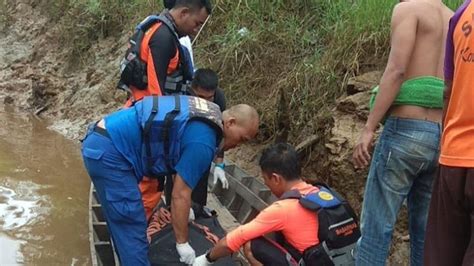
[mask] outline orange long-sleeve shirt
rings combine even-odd
[[[301,252],[307,248],[319,243],[318,234],[319,223],[316,214],[300,205],[297,199],[287,199],[277,201],[266,208],[252,221],[235,229],[226,236],[227,247],[235,253],[242,245],[251,240],[271,232],[281,231],[287,242]],[[302,195],[319,190],[312,185],[302,182],[291,188],[294,190],[299,190]]]

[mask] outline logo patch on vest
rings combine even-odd
[[[195,101],[195,106],[199,111],[204,112],[209,112],[209,110],[208,101],[204,99],[197,97],[190,98]]]
[[[319,193],[318,191],[318,195],[322,200],[329,201],[330,201],[334,199],[334,196],[329,193],[325,191],[320,191]]]

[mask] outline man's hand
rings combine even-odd
[[[224,169],[219,165],[215,165],[213,173],[213,185],[216,185],[218,179],[219,180],[220,180],[223,189],[228,189],[229,185],[228,181],[226,177]]]
[[[359,168],[361,169],[367,167],[370,163],[371,158],[370,151],[371,150],[373,146],[374,132],[365,128],[364,128],[358,141],[354,149],[353,154],[353,163],[355,167],[355,168]]]
[[[208,261],[206,257],[206,254],[204,254],[200,256],[196,258],[196,259],[193,264],[193,266],[208,266],[213,264],[213,263]]]
[[[190,265],[194,263],[195,259],[195,253],[194,249],[190,246],[188,242],[184,243],[181,244],[177,243],[176,244],[176,248],[180,256],[180,262],[182,262],[188,265]]]

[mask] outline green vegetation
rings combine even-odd
[[[247,102],[258,107],[263,117],[262,134],[263,140],[281,135],[283,139],[288,135],[291,142],[298,143],[306,137],[325,128],[336,98],[342,94],[344,85],[348,78],[374,69],[383,69],[389,50],[389,36],[391,12],[393,7],[398,1],[390,0],[352,0],[261,1],[255,0],[239,1],[223,0],[218,2],[214,14],[205,30],[206,34],[197,40],[196,51],[198,64],[210,66],[218,70],[222,79],[222,83],[231,102]],[[455,9],[462,1],[458,0],[447,3]],[[248,29],[248,34],[239,34],[239,29],[244,27]]]
[[[0,0],[0,31],[2,31],[6,29],[10,24],[11,20],[11,17],[9,13],[10,9],[9,0]]]
[[[210,65],[219,70],[231,102],[244,101],[259,107],[263,117],[264,139],[270,138],[276,131],[285,138],[288,130],[291,142],[297,142],[323,128],[327,123],[320,123],[328,117],[329,111],[335,99],[341,95],[344,80],[363,71],[376,68],[384,61],[388,48],[388,30],[391,8],[395,1],[379,0],[369,0],[357,2],[342,0],[311,1],[243,1],[239,4],[235,1],[220,1],[209,26],[206,30],[207,36],[199,40],[197,62],[209,61]],[[243,36],[237,32],[241,27],[247,27],[249,34]],[[199,53],[201,46],[205,53]],[[280,111],[288,110],[287,114]]]
[[[292,143],[297,143],[306,137],[325,128],[335,99],[342,94],[344,85],[348,78],[375,69],[382,69],[389,51],[389,26],[392,7],[399,1],[391,0],[250,0],[215,0],[213,15],[195,43],[195,54],[198,67],[210,67],[217,70],[230,103],[244,102],[257,106],[262,116],[262,140],[269,140],[278,137],[284,139],[290,137]],[[61,24],[65,46],[70,48],[72,57],[84,56],[94,42],[101,38],[118,36],[127,32],[147,14],[160,12],[162,1],[151,0],[61,0],[51,4],[49,0],[42,5],[53,21]],[[446,3],[453,8],[459,6],[463,0],[450,0]]]
[[[69,50],[69,57],[76,59],[83,59],[88,57],[88,52],[92,45],[101,39],[109,37],[117,37],[121,35],[124,29],[130,25],[134,18],[143,14],[144,7],[148,7],[152,10],[157,10],[161,8],[152,4],[158,1],[137,0],[133,1],[125,0],[59,0],[57,1],[41,1],[40,6],[48,16],[53,24],[59,25],[61,34],[60,39],[61,43]]]

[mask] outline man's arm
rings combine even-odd
[[[173,228],[176,236],[177,243],[188,242],[188,224],[189,212],[191,205],[191,194],[193,189],[206,171],[214,155],[212,148],[206,145],[199,143],[187,143],[184,147],[179,161],[175,168],[177,172],[174,182],[172,193],[171,208]]]
[[[414,10],[410,3],[400,3],[394,9],[391,24],[391,49],[387,65],[381,80],[379,87],[379,91],[376,97],[373,110],[370,113],[354,151],[353,156],[353,161],[356,168],[363,168],[369,165],[371,157],[369,151],[372,145],[375,130],[380,122],[386,114],[399,92],[401,85],[405,79],[405,75],[410,62],[413,50],[415,45],[418,20]]]
[[[200,179],[207,170],[214,156],[214,148],[216,145],[216,135],[213,129],[208,125],[199,121],[191,121],[186,127],[182,136],[182,143],[180,158],[175,167],[177,173],[173,186],[171,208],[173,227],[176,237],[178,243],[186,242],[188,239],[188,223],[189,211],[191,204],[191,193],[193,189],[198,183]]]
[[[461,15],[464,11],[461,7],[449,21],[449,25],[448,32],[446,38],[445,52],[444,65],[444,71],[445,89],[443,95],[443,108],[442,125],[442,129],[444,130],[446,115],[450,100],[452,89],[454,74],[455,65],[454,64],[454,49],[455,51],[453,36],[455,28],[458,22]],[[466,1],[464,5],[467,3]]]
[[[215,160],[214,158],[214,163],[217,164],[223,163],[224,159],[223,160],[224,156],[224,152],[220,150],[219,150],[216,155]]]
[[[211,260],[217,260],[218,258],[222,258],[228,256],[232,254],[232,252],[227,245],[226,237],[223,237],[211,250],[209,256]]]
[[[177,243],[180,244],[188,242],[188,221],[189,213],[191,205],[191,195],[192,189],[185,183],[180,175],[176,174],[174,181],[172,193],[171,209],[172,213],[172,223]]]
[[[444,131],[445,121],[446,115],[449,104],[452,91],[452,80],[445,80],[445,88],[443,96],[444,102],[443,111],[442,124],[442,128]]]
[[[240,226],[231,232],[224,238],[219,241],[211,250],[209,255],[211,260],[216,260],[231,254],[239,249],[242,245],[251,240],[269,233],[282,230],[285,224],[287,217],[285,207],[278,202],[277,202],[263,210],[255,219],[244,225]]]

